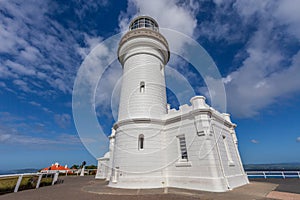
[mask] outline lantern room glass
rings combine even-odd
[[[141,28],[145,28],[150,29],[156,31],[158,31],[158,27],[157,23],[153,20],[149,18],[145,18],[147,17],[143,18],[139,18],[134,21],[130,26],[130,30],[133,30]]]

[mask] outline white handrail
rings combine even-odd
[[[37,183],[36,188],[39,188],[41,181],[43,175],[55,175],[53,176],[52,185],[54,185],[56,181],[57,183],[59,173],[57,172],[51,172],[47,173],[30,173],[16,174],[12,174],[0,175],[0,178],[13,177],[18,177],[18,179],[14,189],[14,192],[18,192],[19,188],[20,185],[24,176],[37,176],[39,177]]]
[[[299,178],[300,180],[300,171],[246,171],[247,176],[250,177],[264,177],[266,180],[269,177],[282,177],[283,179],[288,178]]]
[[[47,174],[47,173],[24,173],[20,174],[10,174],[0,175],[0,178],[7,177],[18,176],[22,175],[25,176],[36,175],[43,174]],[[48,173],[49,174],[54,174],[54,172],[50,173]]]

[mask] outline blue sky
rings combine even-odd
[[[244,163],[261,163],[300,162],[299,154],[300,150],[300,33],[300,2],[291,0],[236,1],[232,0],[196,1],[159,0],[147,1],[130,0],[126,1],[111,1],[73,0],[69,1],[1,0],[0,5],[0,165],[1,170],[13,168],[45,167],[57,161],[64,165],[80,164],[84,159],[89,164],[96,164],[95,158],[86,150],[77,133],[72,114],[72,91],[77,72],[85,58],[93,48],[106,39],[127,29],[128,24],[132,18],[140,14],[149,15],[156,19],[160,26],[184,33],[202,45],[214,60],[221,74],[226,91],[227,101],[227,112],[231,113],[232,119],[238,126],[236,130],[238,135],[240,152]],[[107,136],[114,121],[115,108],[111,109],[111,101],[115,101],[112,93],[122,73],[119,63],[115,61],[107,69],[99,82],[94,102],[99,122]],[[196,94],[205,95],[210,103],[211,95],[201,77],[191,65],[173,55],[168,65],[188,79]],[[177,107],[176,94],[169,93],[169,101],[173,107]],[[183,41],[174,41],[166,37],[178,49]],[[97,143],[94,139],[85,138],[85,144]],[[167,85],[170,74],[166,73]],[[91,74],[91,80],[96,78]],[[101,149],[100,154],[105,152]]]

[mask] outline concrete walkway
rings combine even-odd
[[[276,191],[292,193],[300,194],[300,179],[296,178],[290,178],[286,179],[278,178],[272,178],[268,179],[252,179],[257,182],[262,182],[276,184],[279,186],[276,189]]]
[[[114,200],[136,200],[134,199],[143,200],[155,200],[160,199],[173,200],[198,199],[209,200],[213,199],[218,200],[224,200],[228,199],[233,200],[268,200],[273,199],[266,196],[272,191],[276,189],[279,184],[262,182],[252,182],[249,184],[225,193],[215,193],[191,190],[173,188],[163,189],[151,189],[143,190],[133,189],[129,190],[110,188],[106,186],[106,182],[102,180],[95,180],[93,176],[87,176],[83,177],[77,176],[70,176],[68,177],[59,177],[65,182],[53,186],[49,186],[31,190],[21,191],[17,193],[13,193],[2,195],[1,194],[0,199],[11,200],[48,200],[58,199],[87,200],[101,199]]]

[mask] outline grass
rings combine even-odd
[[[17,177],[11,177],[7,178],[0,178],[0,194],[3,194],[9,192],[13,192],[18,179]]]
[[[18,179],[18,176],[14,177],[10,177],[0,178],[0,194],[4,194],[6,193],[13,192]],[[36,186],[38,180],[38,176],[23,176],[21,183],[19,187],[19,191],[22,190],[30,189],[34,189]],[[52,183],[52,177],[43,177],[40,184],[40,188],[41,187],[53,184]]]

